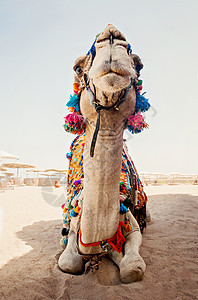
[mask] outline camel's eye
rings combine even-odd
[[[81,75],[82,73],[82,68],[79,66],[77,66],[75,70],[75,71],[77,75]]]

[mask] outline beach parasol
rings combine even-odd
[[[61,180],[61,174],[64,174],[68,171],[64,169],[48,169],[43,172],[55,172],[59,174]]]
[[[0,171],[3,171],[4,172],[8,170],[0,166]]]
[[[62,173],[67,171],[68,170],[58,169],[47,169],[43,172],[53,172]]]
[[[14,159],[18,159],[20,158],[12,154],[2,151],[0,151],[0,160],[8,159],[12,159],[10,160]]]
[[[9,177],[9,176],[13,176],[15,174],[11,172],[4,172],[5,175]]]
[[[42,172],[44,171],[42,169],[32,168],[34,169],[27,170],[26,173],[28,173],[32,172],[37,173],[37,177],[38,179],[38,175],[41,171]]]
[[[10,163],[4,163],[3,162],[2,167],[11,168],[17,169],[17,178],[18,176],[18,169],[21,168],[35,168],[35,166],[25,163],[21,162],[14,162]]]

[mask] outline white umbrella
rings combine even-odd
[[[3,159],[18,159],[20,158],[12,154],[2,151],[0,151],[0,157],[1,161]]]
[[[3,172],[8,170],[0,166],[0,171],[4,171]]]
[[[67,171],[68,170],[58,169],[47,169],[43,172],[53,172],[62,173]]]
[[[64,174],[68,171],[64,169],[48,169],[43,172],[54,172],[58,173],[60,178],[58,179],[61,179],[61,174]]]
[[[38,174],[41,172],[45,172],[41,169],[39,169],[35,168],[31,170],[27,170],[26,173],[34,172],[37,173],[37,177],[38,179]]]
[[[25,163],[21,162],[14,162],[10,163],[4,163],[3,162],[2,167],[10,168],[14,168],[16,169],[17,167],[17,178],[18,176],[18,169],[21,168],[35,168],[35,166]]]
[[[3,173],[7,176],[13,176],[15,174],[11,172],[5,172]]]

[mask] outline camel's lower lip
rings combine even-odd
[[[113,71],[109,71],[109,72],[102,74],[101,77],[107,76],[111,77],[109,76],[119,76],[124,77],[123,74],[121,74],[118,70],[117,72]]]
[[[122,78],[126,77],[121,75],[121,74],[113,72],[109,72],[107,73],[102,75],[101,77],[104,78],[110,78],[108,79],[113,78],[117,79],[115,78],[119,79],[117,78]]]

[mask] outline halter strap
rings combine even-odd
[[[122,92],[116,102],[113,105],[109,106],[104,106],[97,102],[96,95],[96,90],[94,85],[94,94],[92,91],[89,85],[86,86],[86,89],[89,96],[91,105],[94,107],[98,115],[97,116],[96,126],[92,140],[90,151],[90,156],[93,157],[94,155],[94,151],[96,143],[100,125],[100,111],[103,110],[110,111],[114,109],[117,110],[119,110],[118,106],[119,107],[121,103],[127,99],[129,92],[134,83],[135,82],[133,78],[130,78],[130,83],[127,88],[125,88],[124,94],[122,97]]]

